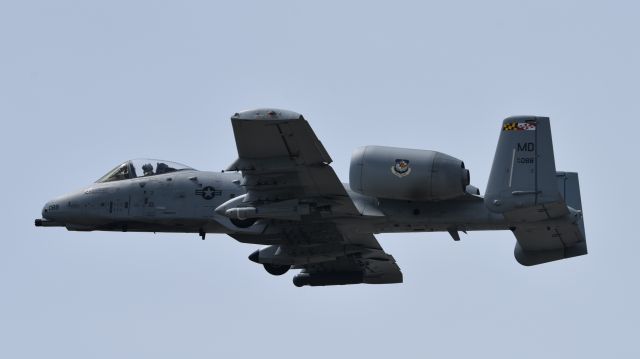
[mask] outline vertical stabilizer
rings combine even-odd
[[[557,187],[554,154],[549,119],[545,117],[525,116],[508,117],[503,122],[485,196],[485,204],[491,211],[504,214],[511,219],[533,221],[557,217],[565,215],[567,211]]]

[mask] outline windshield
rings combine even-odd
[[[109,172],[98,180],[97,183],[109,182],[135,178],[151,176],[168,173],[187,170],[193,170],[193,168],[177,163],[169,161],[150,159],[134,159],[121,164]]]

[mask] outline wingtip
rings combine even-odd
[[[254,109],[237,112],[232,116],[232,120],[281,120],[283,121],[298,120],[305,119],[302,115],[296,112],[288,110],[273,108],[257,108],[259,109]]]

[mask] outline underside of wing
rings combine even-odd
[[[294,277],[293,281],[295,285],[299,287],[307,285],[312,286],[340,285],[366,283],[367,284],[380,284],[403,283],[403,277],[401,272],[393,257],[381,250],[374,250],[368,249],[359,253],[347,256],[343,256],[331,261],[298,266],[302,271]]]
[[[268,266],[290,267],[303,270],[294,279],[294,285],[299,286],[309,285],[316,286],[366,283],[373,284],[402,283],[402,274],[394,258],[383,250],[372,233],[356,233],[353,228],[336,226],[330,222],[314,225],[302,222],[297,224],[292,223],[285,225],[281,223],[277,243],[263,248],[253,253],[249,258],[256,262]]]

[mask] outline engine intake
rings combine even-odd
[[[451,199],[464,195],[470,182],[470,175],[462,161],[446,154],[434,151],[377,146],[358,147],[353,153],[350,166],[350,185],[351,189],[362,194],[379,198],[419,201],[435,201]]]

